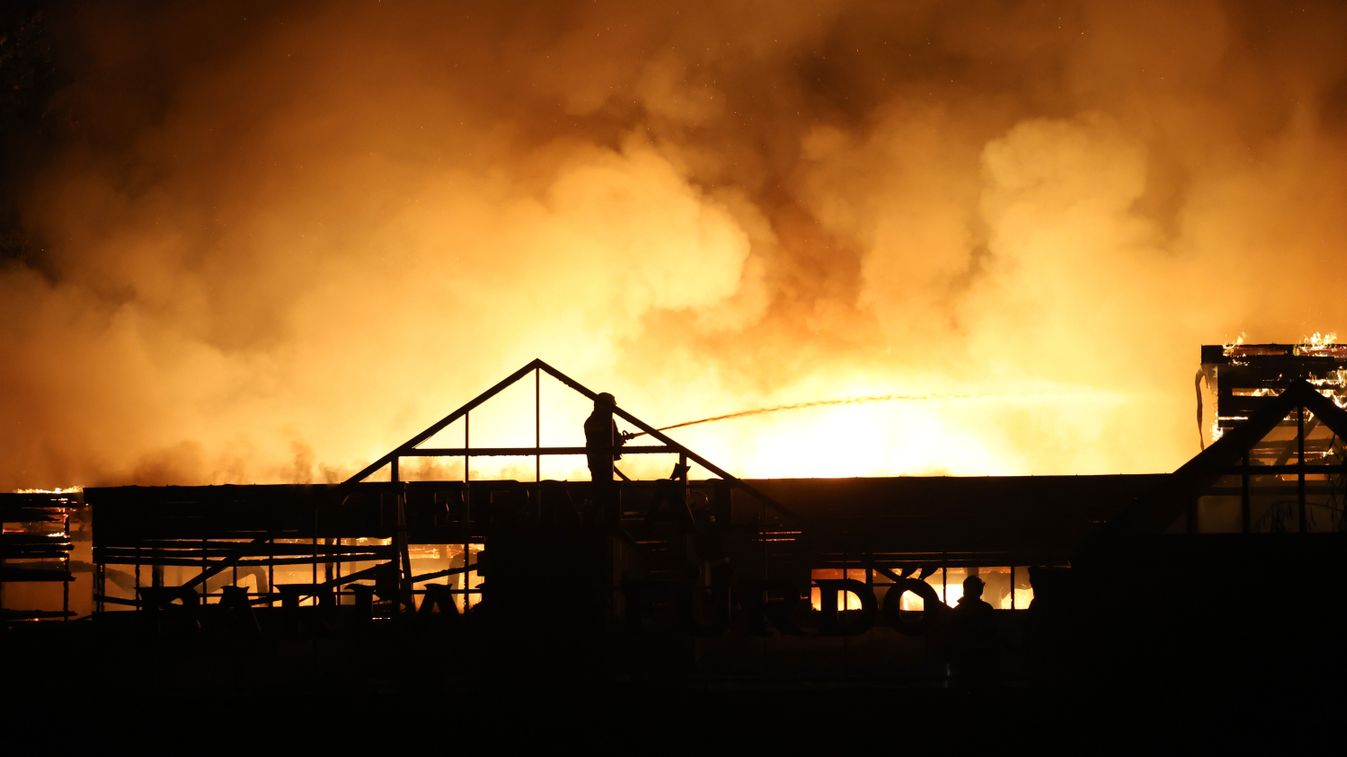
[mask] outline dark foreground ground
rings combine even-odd
[[[480,638],[448,647],[423,631],[394,631],[355,638],[190,638],[100,630],[85,622],[37,629],[17,628],[3,634],[3,750],[7,754],[315,754],[518,752],[621,754],[816,754],[979,753],[1082,754],[1341,753],[1347,740],[1346,695],[1338,677],[1293,670],[1267,671],[1255,681],[1176,670],[1123,684],[1081,677],[1059,682],[1003,677],[968,686],[940,677],[916,680],[798,678],[785,669],[769,676],[711,679],[686,670],[617,670],[595,661],[600,650],[561,645],[513,654],[493,640]]]

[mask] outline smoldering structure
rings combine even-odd
[[[1204,367],[1219,397],[1214,417],[1231,421],[1217,441],[1171,475],[741,480],[619,406],[613,414],[633,438],[619,453],[669,460],[671,478],[614,482],[615,507],[605,511],[596,483],[543,479],[544,457],[586,455],[586,446],[543,446],[535,421],[531,443],[474,447],[469,420],[511,386],[532,390],[539,419],[545,381],[592,399],[598,394],[542,361],[534,361],[338,485],[90,488],[84,491],[92,524],[93,628],[211,644],[222,638],[354,639],[440,650],[460,677],[563,674],[585,681],[865,680],[948,686],[954,616],[968,578],[979,578],[1001,642],[990,676],[1002,684],[1098,675],[1120,683],[1142,674],[1176,678],[1171,666],[1227,679],[1297,669],[1338,670],[1332,640],[1343,626],[1340,603],[1324,601],[1339,583],[1347,498],[1347,412],[1340,407],[1337,348],[1253,345],[1203,348]],[[69,578],[70,495],[8,495],[6,521],[19,513],[63,526],[24,536],[8,522],[4,541],[6,582]],[[533,458],[535,480],[403,481],[407,462],[422,457],[509,457]],[[1250,600],[1275,596],[1275,614],[1249,614]],[[1293,633],[1297,644],[1267,648],[1264,633]],[[53,519],[32,502],[42,496],[65,508]],[[70,617],[66,604],[27,617]],[[448,427],[462,430],[462,442],[441,447]],[[1275,377],[1248,391],[1249,375]],[[55,559],[40,576],[34,558]]]
[[[86,529],[88,510],[79,491],[25,492],[0,494],[0,600],[0,618],[6,623],[51,619],[68,619],[80,613],[71,609],[71,585],[75,578],[75,568],[89,568],[87,561],[77,566],[71,564],[76,530],[82,538],[89,536]],[[43,591],[53,586],[60,588]]]
[[[1332,352],[1307,361],[1289,345],[1204,347],[1218,418],[1240,415],[1213,444],[1170,475],[740,479],[617,404],[611,411],[629,439],[616,470],[636,457],[665,461],[670,477],[607,483],[546,479],[546,458],[591,455],[587,445],[547,446],[538,430],[548,383],[590,400],[598,393],[536,360],[338,484],[88,488],[81,494],[5,494],[1,549],[6,641],[26,651],[9,665],[11,691],[25,692],[18,729],[53,721],[49,705],[75,686],[95,703],[84,715],[100,740],[151,730],[138,741],[195,739],[215,713],[275,713],[298,723],[349,712],[340,736],[396,722],[430,722],[451,710],[459,744],[498,744],[523,721],[549,735],[590,727],[596,707],[604,712],[602,733],[643,744],[693,706],[701,713],[665,739],[705,747],[713,731],[768,742],[839,738],[834,727],[873,700],[902,713],[893,727],[959,728],[973,707],[991,742],[1109,736],[1112,743],[1148,743],[1170,725],[1114,730],[1137,713],[1182,712],[1176,724],[1210,743],[1284,743],[1283,719],[1294,719],[1296,744],[1332,739],[1337,686],[1347,666],[1340,641],[1347,619],[1339,593],[1347,535],[1347,411],[1338,405]],[[533,395],[536,416],[511,443],[474,444],[471,419],[513,390]],[[527,460],[533,479],[404,480],[438,470],[415,461],[443,457]],[[969,632],[967,589],[989,604],[979,634]],[[1242,386],[1250,374],[1281,377],[1255,391],[1222,392],[1226,378]],[[760,725],[799,709],[812,717],[760,734]]]

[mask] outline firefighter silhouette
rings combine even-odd
[[[616,519],[616,500],[614,484],[614,461],[621,458],[618,448],[626,441],[618,432],[613,416],[616,403],[613,395],[605,392],[595,396],[593,410],[584,423],[587,460],[593,486],[593,499],[604,519],[611,523]]]

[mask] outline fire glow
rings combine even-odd
[[[1267,341],[1347,323],[1347,306],[1331,283],[1345,241],[1340,216],[1347,179],[1337,36],[1347,9],[1313,2],[1297,13],[1217,3],[1086,3],[1062,13],[1029,2],[967,7],[800,2],[787,14],[750,5],[540,4],[534,12],[421,3],[265,7],[243,16],[231,2],[169,7],[80,4],[43,14],[31,56],[52,89],[16,92],[39,117],[12,130],[25,160],[11,170],[0,282],[1,489],[77,480],[87,485],[339,481],[527,360],[540,356],[657,425],[769,406],[896,393],[976,396],[981,400],[857,403],[773,413],[679,430],[676,438],[740,476],[1107,473],[1169,471],[1192,454],[1192,346],[1240,329]],[[585,409],[547,404],[541,432],[552,444],[577,444]],[[473,444],[534,426],[528,408],[472,419]],[[557,461],[550,477],[583,478],[582,461]],[[452,461],[422,461],[424,476],[454,473]],[[1330,333],[1308,338],[1307,352],[1336,349]],[[509,461],[480,475],[510,475]]]

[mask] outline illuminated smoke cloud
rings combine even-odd
[[[766,405],[899,392],[984,392],[989,402],[858,409],[703,426],[680,439],[746,475],[1155,471],[1175,468],[1195,450],[1190,390],[1199,345],[1246,332],[1252,341],[1289,341],[1316,330],[1347,330],[1334,284],[1347,198],[1347,68],[1336,53],[1347,30],[1347,11],[1336,4],[1230,6],[1216,3],[832,3],[648,9],[627,4],[200,4],[174,9],[50,8],[42,17],[58,82],[43,105],[50,140],[9,175],[25,250],[0,263],[2,487],[62,484],[338,480],[536,355],[617,397],[657,425]]]

